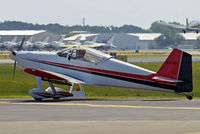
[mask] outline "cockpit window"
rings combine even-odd
[[[93,49],[85,48],[73,48],[71,49],[65,49],[57,53],[59,56],[63,57],[67,57],[68,54],[70,54],[72,59],[76,60],[94,63],[103,58],[106,59],[112,57],[108,55]]]
[[[103,58],[103,57],[88,50],[87,50],[85,55],[84,58],[86,61],[94,63],[98,60],[102,58]]]
[[[71,56],[72,58],[76,59],[77,54],[75,49],[74,51],[73,49]]]
[[[72,57],[71,58],[83,61],[90,62],[94,63],[101,58],[103,57],[99,55],[92,52],[88,50],[82,49],[74,49],[72,52]]]

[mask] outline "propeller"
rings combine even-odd
[[[23,46],[25,40],[25,36],[24,36],[18,49],[16,50],[19,51],[23,48]],[[15,59],[14,66],[13,75],[12,76],[12,80],[14,80],[16,67],[16,61]],[[11,51],[14,56],[16,55],[16,53],[11,47],[10,49]]]
[[[23,46],[25,39],[25,35],[22,40],[19,48],[18,49],[19,52],[23,47]]]

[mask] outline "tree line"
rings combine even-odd
[[[165,47],[170,46],[175,47],[180,44],[185,40],[183,36],[177,33],[183,32],[181,31],[176,29],[170,28],[166,26],[159,24],[155,22],[152,23],[149,29],[144,29],[140,27],[132,25],[125,25],[117,27],[118,26],[93,26],[85,25],[87,26],[75,25],[71,26],[65,25],[66,26],[55,23],[56,24],[35,24],[17,21],[5,21],[0,23],[0,30],[47,30],[47,31],[59,34],[66,34],[69,36],[72,34],[68,34],[72,31],[87,31],[91,33],[161,33],[161,35],[157,38],[155,39],[157,43],[161,46]],[[200,37],[198,37],[197,40],[197,44],[200,44]],[[177,24],[181,25],[181,24],[176,22],[172,22],[172,24]],[[197,46],[200,48],[200,45]]]
[[[66,25],[66,26],[55,23],[56,24],[45,24],[47,25],[41,24],[35,24],[22,22],[16,21],[5,21],[0,23],[0,30],[46,30],[50,32],[61,34],[66,34],[72,31],[88,31],[92,33],[142,33],[147,32],[147,31],[139,27],[132,25],[124,25],[119,27],[115,26],[93,26],[85,25],[87,26],[76,25],[70,26]]]

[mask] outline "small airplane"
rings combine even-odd
[[[196,20],[194,20],[189,23],[188,22],[188,18],[186,18],[186,26],[179,25],[173,24],[169,24],[165,22],[161,21],[156,23],[160,24],[173,28],[182,30],[185,34],[188,30],[188,32],[194,31],[198,34],[200,30],[200,21]]]
[[[81,44],[82,43],[71,45],[59,45],[62,47],[83,47],[94,48],[100,50],[105,50],[106,48],[106,50],[117,47],[114,45],[113,45],[112,41],[113,43],[114,36],[110,36],[107,40],[102,43],[98,43],[96,42],[97,36],[94,36],[91,41],[87,41]]]
[[[48,43],[49,37],[47,36],[43,38],[42,37],[41,41],[40,41],[33,43],[32,48],[34,50],[41,50],[45,48],[47,45],[48,47]]]
[[[74,41],[70,41],[66,44],[64,45],[68,46],[81,45],[80,40],[81,40],[81,36],[78,36]]]
[[[60,49],[60,45],[64,43],[63,42],[64,36],[60,36],[57,40],[52,42],[53,43],[49,43],[46,47],[46,49],[49,49],[47,50],[52,49],[56,50]]]
[[[97,37],[96,35],[92,37],[91,40],[87,41],[86,41],[81,45],[94,45],[92,44],[96,43]]]
[[[23,49],[27,50],[31,50],[33,46],[32,39],[33,41],[33,36],[31,36],[24,42]]]
[[[7,49],[11,47],[13,48],[17,48],[18,47],[18,43],[16,43],[17,39],[17,36],[13,36],[15,37],[11,38],[11,40],[3,43],[4,45]]]
[[[115,59],[111,56],[97,50],[90,48],[79,47],[71,48],[67,48],[57,52],[40,52],[20,51],[23,47],[23,43],[25,39],[24,38],[17,52],[10,48],[10,58],[15,60],[14,67],[13,77],[15,76],[16,62],[20,69],[21,69],[25,72],[35,76],[37,80],[38,87],[30,90],[30,95],[36,100],[41,100],[47,98],[52,98],[57,99],[65,97],[79,96],[85,96],[83,84],[95,85],[99,85],[121,87],[143,89],[165,91],[177,93],[184,93],[189,100],[193,99],[193,95],[189,93],[192,92],[193,88],[192,71],[192,56],[184,51],[178,49],[174,49],[158,71],[154,72],[125,62]],[[71,86],[69,91],[60,88],[54,87],[54,83],[58,84],[69,85]],[[50,87],[42,91],[41,80],[49,82]],[[79,84],[80,88],[76,91],[73,92],[74,84]]]

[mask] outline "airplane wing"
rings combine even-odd
[[[95,44],[97,45],[60,45],[60,47],[86,47],[93,48],[103,46],[101,45]]]
[[[184,26],[173,24],[169,24],[165,22],[156,22],[159,24],[163,25],[174,28],[178,29],[182,29],[182,30],[186,29],[186,26]]]
[[[43,70],[34,69],[30,68],[26,68],[25,70],[24,68],[24,71],[30,74],[44,78],[52,79],[65,80],[72,83],[83,84],[84,84],[86,83],[81,80],[79,80],[75,78],[59,73],[49,71]]]
[[[200,28],[188,28],[189,30],[194,31],[200,31]]]

